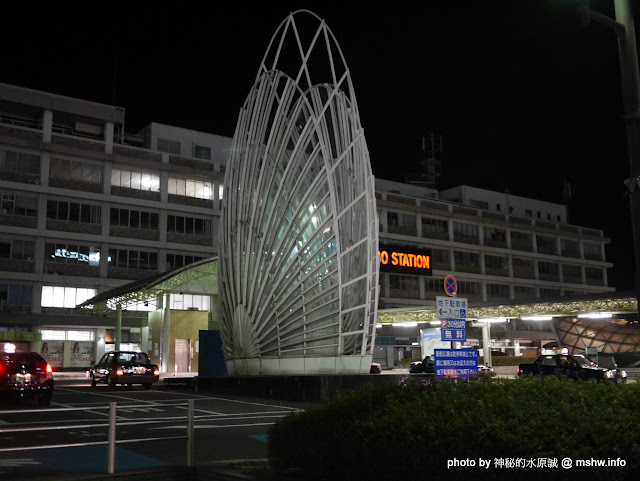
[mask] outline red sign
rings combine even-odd
[[[449,275],[445,278],[444,283],[444,288],[447,295],[451,296],[455,296],[457,292],[457,283],[454,277],[450,275]]]

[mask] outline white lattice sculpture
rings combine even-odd
[[[253,86],[239,115],[231,156],[227,166],[220,229],[220,265],[221,331],[228,370],[231,375],[274,374],[369,373],[377,313],[378,279],[378,226],[372,173],[351,79],[341,51],[333,35],[324,22],[311,12],[299,11],[287,16],[272,38]],[[301,24],[310,20],[314,29],[302,31]],[[290,62],[283,67],[285,60],[298,59],[292,70]],[[318,67],[327,77],[318,79]],[[305,42],[303,33],[312,34]]]

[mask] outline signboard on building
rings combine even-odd
[[[380,272],[385,272],[432,276],[431,263],[431,250],[404,246],[397,246],[379,245]]]
[[[478,357],[477,350],[473,349],[434,349],[434,360],[435,376],[438,378],[449,378],[470,377],[477,376],[478,370]]]

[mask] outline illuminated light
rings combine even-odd
[[[508,318],[500,317],[502,318],[493,318],[483,319],[479,319],[479,322],[492,323],[501,323],[508,322]]]
[[[430,325],[435,325],[439,326],[441,325],[441,321],[430,321]]]
[[[577,318],[599,319],[609,318],[613,317],[611,313],[592,313],[579,314]]]
[[[412,342],[413,347],[414,346],[418,346],[420,344],[417,342]]]
[[[154,371],[154,376],[159,376],[160,372],[158,368],[157,367]]]
[[[383,326],[383,324],[379,324],[379,323],[374,327],[378,328],[382,328]]]
[[[5,343],[4,346],[4,351],[8,353],[13,353],[16,351],[16,347],[15,344],[11,343]]]
[[[392,323],[392,326],[397,327],[415,327],[419,324],[416,322],[402,322],[400,323]]]
[[[47,364],[46,367],[46,372],[48,373],[52,373],[53,371],[52,366],[49,364]]]
[[[520,319],[524,320],[541,321],[547,321],[552,320],[552,316],[545,316],[547,315],[541,316],[537,316],[533,315],[535,316],[524,316]]]
[[[119,376],[123,376],[124,374],[122,367],[118,367],[116,371],[116,375]]]

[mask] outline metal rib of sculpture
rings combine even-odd
[[[373,177],[349,72],[337,42],[324,22],[311,12],[297,11],[288,16],[278,28],[260,66],[256,80],[239,115],[231,155],[225,175],[225,189],[220,226],[220,266],[221,334],[229,374],[369,373],[377,312],[378,280],[378,230]],[[311,64],[319,60],[324,62],[327,79],[319,83],[315,70],[312,82]],[[299,24],[309,20],[318,28],[306,43]],[[282,66],[288,53],[293,53],[298,63],[293,70]]]

